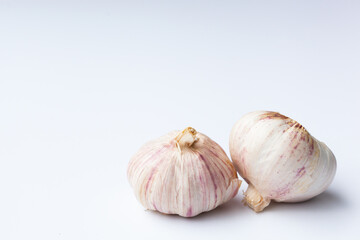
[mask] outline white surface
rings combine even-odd
[[[0,205],[0,239],[220,239],[316,239],[354,239],[359,236],[360,212],[359,174],[360,158],[359,150],[360,28],[360,1],[206,1],[130,2],[120,1],[62,1],[58,4],[47,1],[0,1]],[[310,201],[299,204],[273,204],[260,214],[256,214],[241,204],[241,194],[227,204],[213,211],[191,219],[158,214],[144,210],[136,200],[127,181],[126,168],[130,158],[142,144],[169,131],[191,126],[215,140],[228,152],[228,139],[231,127],[245,112],[262,109],[278,111],[299,121],[317,138],[327,143],[337,157],[338,170],[333,183],[325,193]],[[243,183],[241,191],[247,188]]]

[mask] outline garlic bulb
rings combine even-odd
[[[195,129],[189,127],[182,131],[173,131],[155,140],[146,143],[133,157],[128,166],[128,178],[137,198],[145,208],[158,211],[167,214],[177,214],[184,217],[193,217],[203,212],[211,210],[231,199],[236,195],[240,186],[241,182],[237,177],[236,171],[226,154],[220,146],[208,137],[195,131]]]
[[[285,116],[275,112],[257,111],[245,115],[235,124],[231,132],[230,141],[230,153],[235,167],[239,173],[249,185],[245,195],[245,201],[256,212],[262,211],[272,200],[279,202],[295,202],[304,201],[313,197],[323,192],[329,186],[333,179],[336,171],[336,161],[335,157],[329,148],[323,143],[311,136],[305,128],[295,121]]]

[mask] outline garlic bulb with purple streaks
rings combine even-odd
[[[134,190],[135,194],[137,198],[145,208],[167,214],[177,214],[184,217],[193,217],[203,212],[211,210],[233,198],[237,193],[241,183],[237,176],[236,170],[229,159],[226,154],[220,146],[208,137],[196,131],[193,128],[189,127],[182,131],[173,131],[155,140],[146,143],[133,157],[129,163],[127,172],[129,181]]]
[[[261,111],[255,111],[247,114],[240,119],[234,126],[231,132],[230,141],[230,152],[232,160],[236,169],[239,173],[249,185],[245,195],[245,201],[254,211],[259,212],[263,210],[272,200],[279,202],[298,202],[307,200],[323,192],[329,186],[333,179],[336,171],[336,161],[335,157],[329,148],[323,143],[314,138],[304,127],[295,121],[285,116],[275,112]]]

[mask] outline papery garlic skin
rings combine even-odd
[[[312,137],[304,127],[295,121],[285,116],[275,112],[261,111],[255,111],[247,114],[240,119],[234,126],[231,132],[230,139],[230,152],[232,160],[236,169],[239,173],[249,185],[248,189],[245,193],[245,200],[250,207],[257,212],[261,211],[273,200],[280,202],[298,202],[307,200],[323,192],[330,184],[335,176],[336,168],[336,160],[334,155],[328,147],[323,143]]]
[[[157,139],[147,143],[139,150],[131,160],[128,166],[128,178],[137,198],[145,208],[158,211],[167,214],[177,214],[184,217],[192,217],[204,212],[211,210],[233,198],[237,193],[241,183],[237,176],[236,170],[229,159],[226,154],[220,146],[208,137],[196,131],[192,128],[188,127],[183,131],[173,131]]]

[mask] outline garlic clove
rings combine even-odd
[[[279,202],[295,202],[304,201],[313,197],[321,193],[329,186],[333,179],[336,171],[336,161],[335,157],[329,148],[323,143],[311,136],[305,128],[294,120],[275,112],[257,111],[245,115],[235,124],[232,130],[230,138],[230,153],[236,169],[249,185],[248,189],[245,193],[245,200],[248,205],[256,211],[261,211],[273,200]]]
[[[211,210],[233,198],[237,193],[241,183],[237,176],[236,170],[227,156],[221,147],[211,139],[189,127],[182,131],[174,131],[159,138],[145,144],[134,156],[129,163],[127,172],[129,181],[134,190],[136,197],[145,208],[161,212],[167,214],[177,214],[184,217],[193,217],[203,212]]]

